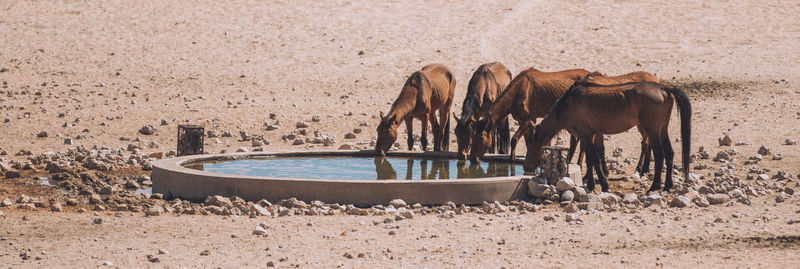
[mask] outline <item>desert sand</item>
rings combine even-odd
[[[31,156],[78,147],[103,147],[126,152],[131,140],[156,143],[138,150],[142,154],[175,150],[177,124],[199,124],[217,133],[231,132],[233,137],[206,138],[208,153],[254,148],[251,142],[239,140],[239,131],[262,136],[271,143],[260,147],[268,151],[336,149],[346,142],[365,149],[374,138],[378,112],[387,111],[410,73],[429,63],[445,63],[457,76],[454,111],[459,111],[471,73],[481,64],[499,60],[515,74],[530,67],[551,71],[578,67],[614,75],[637,70],[648,71],[688,92],[693,105],[692,153],[702,148],[712,154],[735,147],[739,153],[733,170],[747,185],[781,185],[751,197],[749,205],[735,202],[703,208],[693,205],[686,208],[654,207],[577,213],[581,221],[565,222],[567,215],[557,204],[541,206],[536,212],[487,214],[465,213],[451,218],[432,213],[385,224],[386,216],[309,216],[263,217],[167,214],[145,218],[142,212],[92,211],[90,205],[65,206],[65,213],[0,206],[0,263],[6,267],[199,267],[294,267],[317,268],[346,267],[506,268],[553,267],[799,267],[800,199],[782,188],[799,189],[800,147],[783,142],[800,139],[800,72],[800,5],[792,1],[503,1],[458,2],[444,1],[384,2],[362,1],[98,1],[2,1],[0,16],[0,147],[2,162],[24,162]],[[63,201],[78,194],[32,183],[42,168],[37,168],[16,179],[0,179],[0,199],[16,200],[22,194]],[[310,122],[310,128],[337,137],[334,145],[296,144],[280,139],[300,121]],[[639,133],[634,130],[608,137],[607,150],[623,147],[624,158],[638,157]],[[624,180],[612,182],[612,192],[645,194],[642,186]],[[791,179],[745,180],[754,165],[770,177],[783,170]],[[742,164],[762,146],[770,147],[771,154],[755,165]],[[693,172],[711,178],[721,164],[708,159],[695,162],[709,166]],[[257,224],[266,223],[267,237],[251,234]],[[733,146],[719,146],[718,138],[726,134],[733,139]],[[149,136],[138,132],[146,124],[157,129]],[[678,134],[678,116],[674,112],[671,133]],[[136,167],[116,173],[149,174]],[[344,139],[355,128],[364,129],[353,139]],[[633,167],[626,166],[620,179],[633,173]],[[282,127],[267,132],[265,125],[277,123]],[[673,142],[677,154],[684,149]]]

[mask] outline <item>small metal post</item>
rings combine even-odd
[[[196,125],[178,125],[177,152],[177,156],[183,156],[190,155],[203,154],[204,140],[204,127]]]

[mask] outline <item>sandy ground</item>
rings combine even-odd
[[[463,100],[470,74],[482,63],[499,60],[515,73],[532,66],[546,71],[579,67],[614,75],[640,69],[687,89],[693,101],[693,153],[700,145],[713,154],[719,150],[716,138],[727,132],[735,141],[750,144],[734,146],[745,156],[753,155],[762,144],[783,155],[782,161],[765,160],[761,165],[775,171],[800,172],[800,149],[781,144],[786,138],[800,140],[800,95],[798,66],[800,57],[800,5],[792,1],[673,1],[662,3],[643,1],[488,1],[464,3],[447,1],[405,2],[337,1],[231,1],[151,1],[54,2],[0,1],[0,151],[7,151],[6,160],[25,160],[18,151],[63,151],[79,145],[126,148],[122,137],[154,141],[162,146],[145,152],[174,150],[177,123],[203,124],[207,130],[259,133],[272,141],[267,150],[337,149],[341,143],[373,140],[378,111],[387,111],[409,73],[437,61],[451,67],[457,78],[456,104]],[[383,225],[372,226],[372,217],[299,217],[251,220],[201,216],[143,218],[139,215],[117,217],[100,212],[106,223],[91,225],[92,214],[31,212],[3,208],[0,218],[0,264],[16,267],[97,267],[107,260],[120,267],[152,266],[144,256],[154,253],[165,267],[261,267],[269,260],[278,266],[325,267],[530,267],[540,264],[553,267],[698,266],[797,267],[798,224],[786,224],[800,214],[796,196],[776,206],[773,198],[765,197],[747,206],[588,214],[581,225],[568,225],[560,215],[555,222],[544,222],[542,216],[561,212],[553,207],[534,214],[507,217],[466,215],[447,220],[428,215],[399,223],[397,235],[390,236]],[[323,119],[309,128],[337,136],[336,146],[307,145],[294,146],[280,139],[298,121],[310,121],[313,115]],[[638,132],[631,131],[611,137],[606,148],[624,147],[625,157],[636,157],[639,146]],[[233,151],[250,143],[231,138],[208,139],[207,152]],[[267,239],[249,235],[256,223],[269,222],[272,228]],[[265,131],[269,113],[276,113],[283,128]],[[145,124],[155,125],[158,131],[147,137],[136,132]],[[17,254],[26,249],[42,260],[21,260]],[[59,194],[31,187],[26,193],[46,196]],[[18,196],[6,182],[0,198]],[[356,139],[343,139],[354,128],[365,129]],[[792,236],[788,244],[771,237]],[[630,220],[639,214],[647,226]],[[672,121],[672,134],[678,134],[677,121]],[[64,145],[64,138],[73,138],[74,145]],[[729,222],[713,223],[717,215]],[[166,249],[170,254],[158,255],[158,249]],[[208,248],[210,256],[197,255]],[[36,137],[45,130],[49,137]],[[342,257],[346,251],[356,258]]]

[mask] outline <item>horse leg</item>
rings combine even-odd
[[[427,138],[427,131],[428,125],[429,115],[427,112],[421,119],[421,140],[422,150],[423,152],[427,150],[428,141]]]
[[[498,134],[497,129],[496,129],[491,132],[491,135],[493,139],[493,140],[490,147],[488,151],[493,154],[496,153],[497,146],[498,142]]]
[[[441,151],[442,133],[441,134],[442,128],[441,130],[442,126],[439,123],[436,118],[435,113],[432,112],[428,114],[429,116],[429,120],[431,127],[431,131],[433,135],[433,143],[434,151]]]
[[[407,139],[408,151],[413,150],[414,141],[413,132],[413,118],[411,117],[406,117],[405,120],[407,132]]]
[[[653,150],[654,155],[655,167],[655,171],[652,184],[648,191],[649,192],[656,191],[660,188],[661,182],[661,175],[663,170],[664,160],[664,153],[662,145],[662,141],[659,136],[658,132],[654,132],[654,134],[650,134],[648,141]]]
[[[451,117],[450,115],[452,100],[451,100],[446,103],[444,107],[440,109],[440,119],[443,130],[441,130],[441,136],[440,149],[443,151],[449,151],[450,139],[450,121]]]
[[[597,172],[598,180],[600,183],[602,192],[609,192],[609,185],[607,179],[607,174],[608,172],[606,166],[604,152],[604,145],[601,134],[599,134],[594,137],[596,138],[600,138],[599,142],[592,143],[589,149],[585,152],[587,160],[589,158],[596,159],[593,162],[593,167],[586,169],[590,170],[593,169]]]
[[[650,143],[645,140],[646,141],[642,141],[647,145],[643,153],[644,155],[642,173],[642,175],[650,172],[650,165],[654,152],[651,146],[650,147]]]
[[[641,150],[635,171],[641,176],[645,176],[645,169],[649,169],[649,163],[645,164],[645,158],[648,158],[647,162],[649,162],[649,158],[650,154],[649,144],[647,143],[645,138],[643,138],[641,142]]]
[[[588,193],[594,191],[595,185],[593,173],[593,168],[592,170],[594,160],[590,155],[586,155],[586,164],[587,170],[585,175],[582,180],[585,182]],[[584,152],[588,150],[589,145],[592,142],[585,142],[587,141],[591,141],[591,139],[580,139],[580,143],[581,149]]]
[[[508,117],[506,117],[506,119],[502,121],[498,127],[498,129],[500,140],[498,148],[498,152],[501,154],[508,154],[509,150],[510,134],[510,125]]]
[[[602,134],[599,134],[595,136],[595,145],[597,152],[599,156],[600,164],[602,168],[602,173],[604,177],[608,177],[609,173],[608,166],[607,166],[605,150],[604,143],[604,139]]]
[[[567,157],[569,162],[571,163],[573,157],[578,144],[578,142],[577,137],[570,135],[570,142],[569,146],[568,155]],[[576,163],[580,165],[580,158]]]
[[[673,148],[672,148],[668,133],[666,126],[662,131],[662,138],[661,143],[663,150],[664,157],[666,165],[666,172],[663,191],[669,191],[673,185],[672,176],[673,162],[674,152]]]

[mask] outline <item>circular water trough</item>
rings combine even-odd
[[[392,199],[399,198],[410,204],[417,203],[429,205],[451,202],[458,204],[479,204],[484,201],[506,201],[523,198],[527,195],[527,178],[521,175],[502,177],[438,180],[346,180],[324,179],[281,178],[233,175],[205,171],[188,168],[183,165],[199,162],[248,159],[266,156],[277,157],[328,157],[332,156],[345,157],[370,157],[374,155],[372,150],[362,151],[314,151],[292,152],[269,152],[187,156],[160,160],[154,163],[151,178],[153,185],[153,192],[163,194],[167,197],[191,200],[202,200],[211,195],[236,196],[252,201],[263,199],[273,202],[292,197],[307,201],[319,200],[328,203],[363,205],[388,204]],[[386,157],[405,157],[427,159],[456,159],[456,152],[389,152]],[[484,161],[508,162],[508,156],[494,155],[486,155]]]

